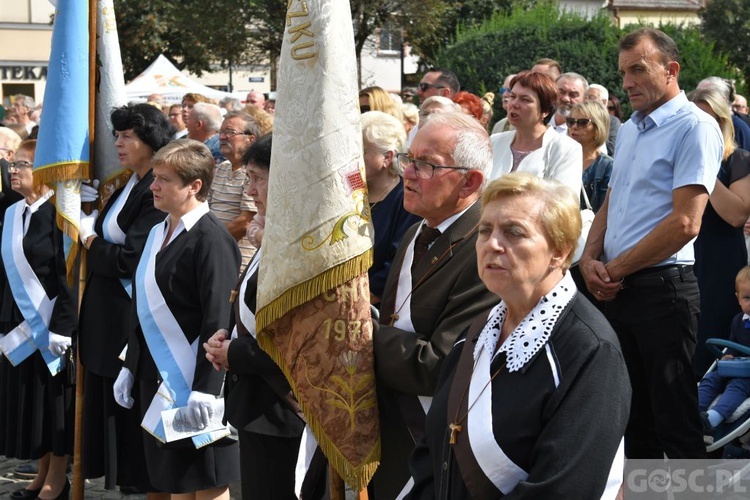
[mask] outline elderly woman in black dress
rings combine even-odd
[[[227,420],[238,430],[243,499],[283,500],[295,498],[295,468],[304,422],[289,403],[293,400],[290,387],[279,367],[259,346],[256,340],[255,312],[259,264],[264,247],[260,246],[258,251],[239,280],[229,331],[219,329],[204,346],[207,358],[217,370],[227,369],[225,392]],[[249,146],[243,155],[249,181],[248,193],[255,200],[258,213],[264,217],[267,204],[272,135],[268,133]]]
[[[141,408],[145,461],[151,483],[157,491],[171,494],[172,498],[197,499],[229,499],[229,484],[239,479],[237,442],[221,437],[229,432],[208,432],[217,410],[225,372],[215,371],[202,346],[217,330],[228,326],[230,313],[230,292],[235,284],[241,256],[234,239],[219,220],[210,213],[206,200],[214,172],[213,157],[206,146],[194,140],[182,139],[168,144],[155,155],[152,161],[154,179],[151,186],[155,208],[167,213],[165,220],[151,228],[134,279],[134,329],[130,336],[125,364],[113,387],[117,403],[127,407],[139,400]],[[207,430],[191,438],[167,442],[161,417],[164,410],[180,407],[191,429]],[[134,378],[139,384],[139,393],[132,394]]]
[[[479,275],[489,290],[503,299],[488,315],[476,319],[445,360],[433,403],[428,413],[426,436],[412,454],[411,467],[415,484],[408,499],[523,498],[535,499],[558,498],[574,499],[615,498],[623,475],[623,436],[629,413],[630,388],[628,376],[616,335],[598,310],[578,293],[568,270],[581,227],[578,194],[557,183],[526,173],[512,173],[492,182],[482,197],[483,207],[476,246]]]
[[[10,186],[24,198],[7,208],[2,226],[2,259],[0,317],[0,348],[5,358],[0,363],[0,454],[10,458],[39,459],[39,473],[28,486],[11,493],[10,499],[44,499],[67,498],[70,486],[65,474],[69,456],[72,451],[74,423],[72,377],[67,368],[72,360],[69,349],[75,328],[75,303],[67,286],[63,236],[57,226],[55,206],[49,201],[54,193],[46,185],[35,188],[32,171],[36,142],[32,140],[21,143],[13,162],[9,164]]]
[[[150,489],[145,468],[138,412],[128,412],[114,402],[112,387],[122,365],[119,358],[132,328],[131,311],[132,279],[149,231],[158,222],[163,220],[164,214],[154,206],[152,193],[149,188],[153,180],[151,161],[154,154],[169,142],[172,128],[163,113],[146,103],[114,109],[111,116],[120,166],[133,172],[126,184],[112,193],[102,211],[82,218],[81,240],[88,250],[87,265],[88,274],[80,314],[79,354],[86,371],[84,390],[83,444],[83,473],[86,478],[105,477],[105,486],[111,489],[118,485],[144,491]]]

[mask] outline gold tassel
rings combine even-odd
[[[341,285],[354,278],[367,272],[372,265],[373,258],[371,249],[366,252],[328,270],[313,278],[288,289],[278,297],[261,308],[256,315],[257,331],[261,331],[267,326],[283,316],[296,307],[312,300],[320,295]]]
[[[50,185],[59,182],[73,180],[90,179],[90,166],[89,162],[79,161],[72,161],[70,162],[63,162],[46,165],[34,169],[34,185],[38,186],[46,184]]]

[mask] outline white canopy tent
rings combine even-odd
[[[179,103],[185,93],[197,93],[213,99],[219,100],[225,97],[232,97],[232,94],[207,87],[196,82],[179,71],[164,55],[160,54],[154,62],[138,76],[125,86],[126,98],[128,102],[146,101],[150,94],[160,94],[166,102]]]

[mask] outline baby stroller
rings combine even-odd
[[[716,370],[723,376],[735,378],[750,378],[750,348],[728,340],[716,338],[706,340],[707,349],[717,358],[706,373]],[[717,427],[714,432],[714,441],[706,447],[707,452],[714,452],[738,439],[738,443],[733,447],[736,454],[741,447],[750,458],[750,438],[746,444],[742,439],[750,429],[750,398],[748,398],[736,409],[734,413]],[[724,353],[719,347],[732,349],[749,357],[739,357],[729,360],[720,360]],[[709,408],[713,407],[719,399],[718,395]]]

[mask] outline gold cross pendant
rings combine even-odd
[[[391,314],[390,317],[391,317],[391,321],[389,326],[393,326],[398,319],[399,319],[399,315],[397,314]]]
[[[456,444],[457,440],[457,437],[458,433],[462,431],[462,426],[459,424],[449,423],[449,427],[451,431],[450,433],[449,444]]]
[[[230,303],[234,303],[238,295],[238,291],[236,290],[231,290],[230,295],[229,301]]]

